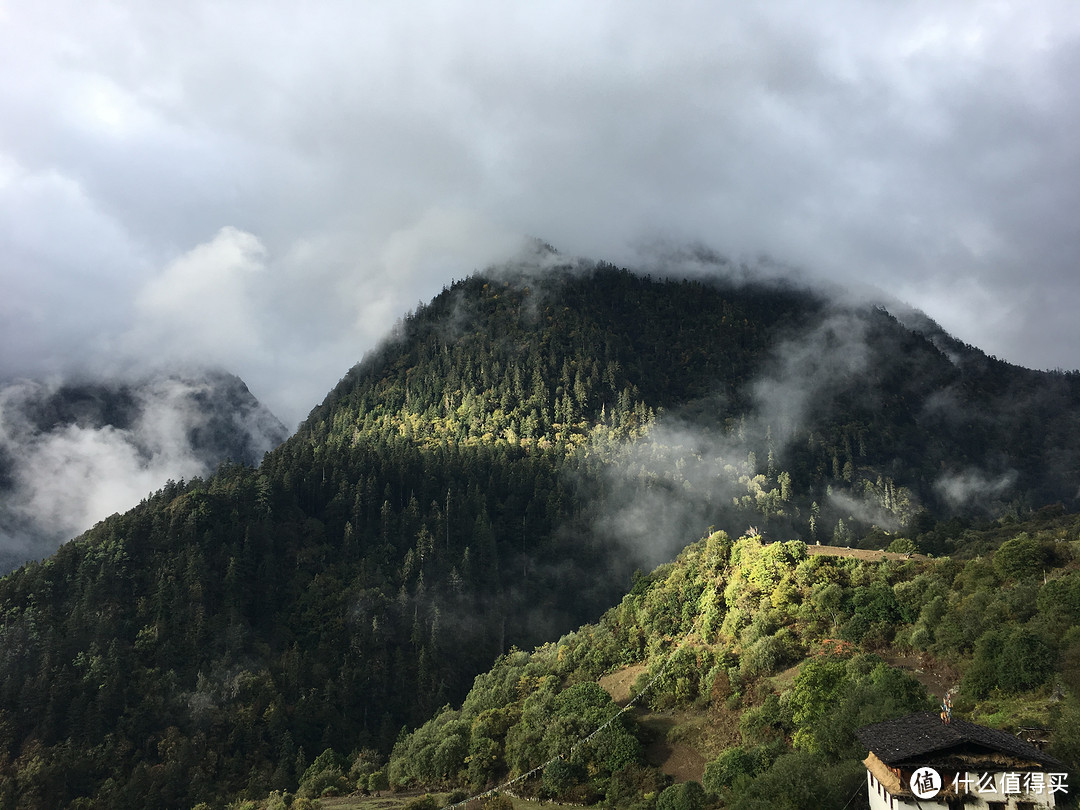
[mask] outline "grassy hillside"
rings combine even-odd
[[[966,718],[999,727],[1039,726],[1051,729],[1052,751],[1075,771],[1080,762],[1080,541],[1080,516],[1047,516],[1010,528],[1011,537],[989,555],[956,560],[846,553],[846,549],[808,548],[800,542],[762,544],[760,536],[746,535],[733,542],[722,532],[713,533],[637,583],[628,595],[599,621],[529,653],[512,651],[480,678],[459,708],[447,708],[397,744],[386,768],[391,785],[481,791],[512,781],[516,794],[621,807],[705,806],[718,801],[725,807],[842,808],[863,783],[862,751],[852,732],[863,725],[935,706],[947,688],[956,689],[955,711]],[[704,784],[702,804],[666,805],[659,797],[689,788],[667,788],[672,778]],[[673,754],[679,748],[693,750],[705,764],[700,773],[680,773]],[[984,532],[989,543],[1000,534],[996,526]]]

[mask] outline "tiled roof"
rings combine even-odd
[[[1036,762],[1051,768],[1061,767],[1061,763],[1032,745],[1008,733],[954,718],[949,724],[943,723],[938,712],[922,712],[864,727],[855,732],[860,741],[883,762],[891,766],[929,755],[940,755],[957,748],[972,747]]]

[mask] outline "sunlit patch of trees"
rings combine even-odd
[[[959,673],[956,710],[965,713],[993,712],[993,700],[1011,696],[1044,700],[1055,691],[1054,708],[1039,721],[1053,726],[1055,754],[1076,765],[1080,747],[1075,725],[1080,697],[1075,665],[1080,655],[1080,518],[1066,517],[1004,542],[989,559],[881,561],[809,554],[800,542],[764,544],[758,535],[746,535],[733,542],[722,532],[713,533],[646,577],[639,577],[630,593],[599,621],[529,653],[513,651],[480,677],[459,709],[448,706],[395,746],[388,770],[392,784],[482,791],[550,762],[542,773],[514,787],[532,796],[624,807],[763,807],[842,808],[865,781],[855,730],[867,724],[935,707],[936,700],[912,674],[890,666],[881,655],[924,653],[926,662]],[[737,711],[741,741],[713,754],[700,785],[674,785],[642,756],[648,731],[636,724],[636,712],[622,712],[595,682],[601,675],[631,664],[646,664],[634,687],[644,707],[685,712]],[[794,663],[800,666],[790,685],[777,687],[773,676]],[[579,743],[617,714],[609,729],[584,745]]]

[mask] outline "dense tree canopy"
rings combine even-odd
[[[478,679],[459,710],[449,706],[396,745],[390,761],[391,781],[403,787],[460,785],[477,792],[514,779],[517,792],[620,807],[701,806],[721,798],[725,807],[843,808],[866,782],[855,730],[875,722],[933,708],[938,702],[912,672],[889,665],[884,658],[920,658],[920,666],[954,674],[955,708],[964,715],[1001,724],[1000,701],[1019,707],[1005,722],[1052,727],[1055,754],[1077,766],[1074,720],[1080,703],[1073,663],[1080,657],[1077,626],[1067,605],[1043,615],[1034,609],[1068,591],[1080,570],[1080,517],[1028,522],[1019,540],[1033,539],[1047,548],[1046,582],[1015,582],[995,574],[996,560],[889,560],[810,554],[803,543],[767,544],[750,534],[733,542],[720,531],[687,548],[674,563],[657,568],[599,621],[528,653],[512,651]],[[662,789],[669,779],[648,763],[643,750],[651,732],[637,721],[649,709],[713,716],[734,710],[739,714],[739,739],[713,753],[702,780]],[[639,709],[620,710],[597,685],[598,676],[636,665],[646,665],[635,686]],[[779,640],[796,674],[785,678],[757,662],[763,639]],[[933,628],[953,627],[961,631],[930,643],[915,631],[937,603]],[[445,744],[448,728],[458,735],[457,760],[447,759],[433,772],[430,752]],[[968,609],[973,599],[982,607],[978,617]],[[997,552],[1009,558],[1011,540]],[[971,576],[985,566],[989,577]],[[543,775],[527,776],[540,765]]]

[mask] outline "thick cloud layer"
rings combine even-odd
[[[524,235],[540,236],[566,252],[633,263],[659,241],[704,243],[738,259],[765,254],[835,281],[874,283],[922,308],[962,339],[1012,361],[1036,367],[1076,367],[1080,188],[1080,98],[1073,90],[1080,67],[1080,18],[1071,2],[929,2],[895,5],[833,0],[815,3],[600,2],[590,3],[417,2],[406,4],[203,2],[169,4],[43,0],[0,7],[0,376],[196,357],[237,371],[291,427],[416,300],[426,300],[450,279],[511,255]]]

